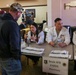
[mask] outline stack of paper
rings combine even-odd
[[[68,51],[64,50],[63,51],[61,50],[52,50],[49,55],[49,56],[53,57],[57,57],[68,58],[69,56],[68,55]]]
[[[44,50],[43,48],[39,48],[31,47],[26,47],[26,48],[21,50],[21,52],[26,53],[32,54],[36,54],[40,55],[43,54]]]
[[[41,52],[45,50],[42,48],[30,47],[26,47],[27,51],[28,50],[36,51]]]

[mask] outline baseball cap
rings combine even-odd
[[[14,3],[10,5],[10,10],[13,11],[17,11],[22,12],[23,8],[21,5],[22,4],[16,3]]]

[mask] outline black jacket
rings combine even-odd
[[[11,58],[20,59],[21,52],[21,48],[20,45],[21,47],[21,42],[20,31],[19,27],[17,23],[13,18],[10,13],[6,13],[1,19],[0,17],[0,58],[5,58],[3,59],[7,58]]]

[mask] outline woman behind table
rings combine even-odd
[[[37,42],[35,43],[40,44],[44,43],[44,31],[43,33],[42,28],[39,28],[39,31],[37,25],[34,21],[34,23],[32,23],[30,27],[30,30],[27,35],[28,36],[24,35],[24,39],[30,39],[31,42]]]
[[[44,31],[43,33],[42,28],[39,28],[39,31],[37,25],[34,21],[34,23],[32,23],[30,27],[30,30],[27,35],[28,36],[24,35],[24,39],[27,39],[25,40],[29,39],[31,43],[34,42],[36,42],[36,44],[43,44],[44,42]],[[37,64],[39,59],[39,57],[35,56],[26,56],[31,59],[33,59],[31,60],[35,63],[33,64]]]

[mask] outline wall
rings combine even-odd
[[[48,26],[51,27],[49,26],[54,26],[54,22],[55,18],[60,17],[61,17],[61,0],[49,0],[47,1],[47,5],[48,9],[47,7],[48,11],[47,9],[48,15]],[[50,17],[51,17],[51,18],[50,19]]]
[[[47,0],[0,0],[0,8],[9,7],[9,5],[15,2],[17,2],[21,4],[23,7],[24,5],[24,9],[33,9],[34,8],[36,11],[36,15],[35,22],[40,23],[44,20],[46,20],[46,14],[47,8],[46,10],[47,7],[43,5],[47,5]],[[22,23],[21,22],[21,16],[18,21],[18,24]],[[32,5],[33,7],[31,7]],[[41,6],[40,7],[40,5],[41,5]],[[26,7],[25,8],[25,6],[26,6]],[[30,6],[30,7],[29,8],[29,6]]]
[[[70,1],[74,1],[72,0],[62,0],[62,7],[63,5],[62,10],[62,15],[63,23],[66,25],[76,26],[76,7],[74,8],[75,7],[68,9],[64,10],[64,3],[69,3]]]
[[[70,25],[70,26],[75,26],[76,25],[76,7],[75,8],[66,9],[66,10],[64,10],[64,3],[69,3],[70,1],[74,1],[74,0],[51,0],[51,3],[50,0],[48,0],[49,2],[47,3],[47,6],[51,5],[51,7],[48,7],[49,10],[48,10],[48,14],[50,11],[51,10],[51,14],[52,16],[51,16],[52,18],[49,18],[49,16],[48,16],[48,19],[51,19],[48,21],[50,23],[50,26],[53,26],[54,25],[54,20],[56,17],[59,17],[62,18],[63,22],[64,25]],[[51,21],[51,23],[49,21]],[[52,4],[52,5],[51,4]],[[51,9],[52,8],[52,9]]]
[[[36,7],[24,7],[24,9],[35,9],[35,16],[36,14],[35,21],[37,23],[42,23],[43,20],[46,20],[46,16],[47,6],[38,6]],[[21,22],[21,16],[18,21],[19,25]]]
[[[47,0],[0,0],[0,8],[7,7],[9,6],[7,5],[13,4],[11,3],[17,2],[24,6],[28,6],[37,5],[46,5],[47,4]]]
[[[56,0],[52,0],[52,16],[53,14],[52,19],[52,25],[54,25],[54,22],[55,18],[63,16],[61,14],[61,0],[57,0],[56,2]]]
[[[52,0],[47,0],[47,23],[49,29],[51,25],[52,27]]]

